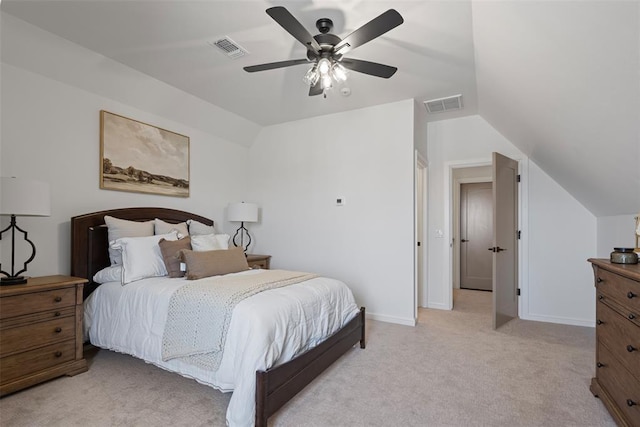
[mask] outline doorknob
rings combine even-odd
[[[494,253],[504,251],[506,251],[507,250],[499,247],[490,247],[492,248],[488,248],[488,250],[494,252]]]
[[[461,239],[461,242],[465,243],[463,242],[467,242],[470,240],[465,239]]]

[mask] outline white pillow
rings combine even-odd
[[[206,225],[198,221],[189,219],[187,222],[189,229],[189,235],[206,235],[215,233],[213,226]]]
[[[110,244],[110,248],[119,251],[122,257],[122,278],[121,283],[125,285],[131,282],[149,277],[156,277],[168,275],[158,242],[163,238],[166,240],[177,240],[177,233],[174,231],[164,235],[156,235],[144,237],[127,237],[118,239]]]
[[[136,237],[153,236],[154,232],[154,221],[148,221],[143,222],[124,220],[106,215],[103,217],[108,228],[108,240],[110,244],[117,239],[127,237]],[[118,264],[122,264],[122,260],[119,252],[109,247],[109,256],[112,265]]]
[[[209,234],[205,235],[191,235],[191,245],[193,251],[226,250],[229,246],[229,240],[230,236],[227,234]]]
[[[96,273],[93,277],[93,281],[101,284],[111,282],[121,282],[122,278],[122,265],[112,265],[114,266],[109,266],[103,269]]]
[[[157,218],[154,221],[154,234],[158,235],[161,234],[166,234],[172,231],[177,231],[179,238],[185,237],[189,235],[189,231],[186,222],[178,223],[175,224],[166,222]]]

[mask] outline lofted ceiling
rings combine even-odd
[[[310,1],[189,1],[3,0],[2,11],[140,71],[263,126],[411,98],[421,101],[459,94],[463,96],[463,110],[430,115],[434,121],[478,113],[597,216],[627,214],[640,211],[640,3],[633,1],[380,1],[374,0]],[[316,19],[331,18],[335,25],[333,32],[343,37],[391,7],[397,10],[406,22],[378,38],[349,52],[346,56],[396,66],[399,71],[389,80],[351,72],[346,83],[323,96],[310,97],[302,78],[309,66],[302,65],[250,74],[241,69],[245,66],[305,57],[305,48],[266,14],[267,7],[284,6],[314,35]],[[250,52],[240,59],[231,59],[209,44],[226,36]],[[342,87],[350,88],[350,96],[343,96]]]

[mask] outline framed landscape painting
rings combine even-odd
[[[100,114],[101,131],[100,183],[100,189],[145,193],[181,197],[189,197],[189,142],[189,137],[102,110]]]

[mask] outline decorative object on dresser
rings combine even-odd
[[[227,213],[227,219],[231,222],[241,222],[241,226],[237,230],[233,237],[233,242],[236,247],[240,246],[244,248],[245,254],[251,242],[251,237],[247,229],[244,225],[244,222],[258,222],[258,208],[257,204],[251,203],[240,202],[238,203],[233,203],[228,206]],[[240,245],[237,244],[236,239],[239,233],[240,237]],[[245,233],[248,239],[246,246],[244,244],[244,237]]]
[[[251,269],[270,269],[270,262],[271,256],[269,255],[247,254],[246,256],[248,264]]]
[[[612,253],[611,251],[610,258],[610,262],[618,264],[638,264],[638,255],[634,252],[634,248],[626,248],[616,247]]]
[[[618,424],[622,426],[640,426],[640,264],[616,264],[604,259],[589,259],[594,269],[596,293],[596,375],[592,380],[590,389],[594,395],[600,398]]]
[[[0,241],[3,233],[11,230],[11,273],[2,270],[0,265],[0,274],[6,275],[0,279],[0,285],[17,284],[23,284],[27,282],[27,278],[20,275],[27,271],[27,265],[35,258],[36,250],[34,243],[29,239],[26,231],[17,226],[16,216],[50,216],[50,193],[48,183],[32,180],[13,177],[1,177],[1,192],[0,215],[11,215],[10,225],[0,232]],[[22,233],[25,241],[31,248],[31,255],[23,264],[23,268],[16,272],[15,267],[16,241],[16,230]]]
[[[0,395],[5,395],[59,376],[67,375],[71,376],[87,371],[87,364],[83,356],[82,324],[83,320],[82,290],[86,279],[60,275],[29,278],[26,284],[0,288]]]

